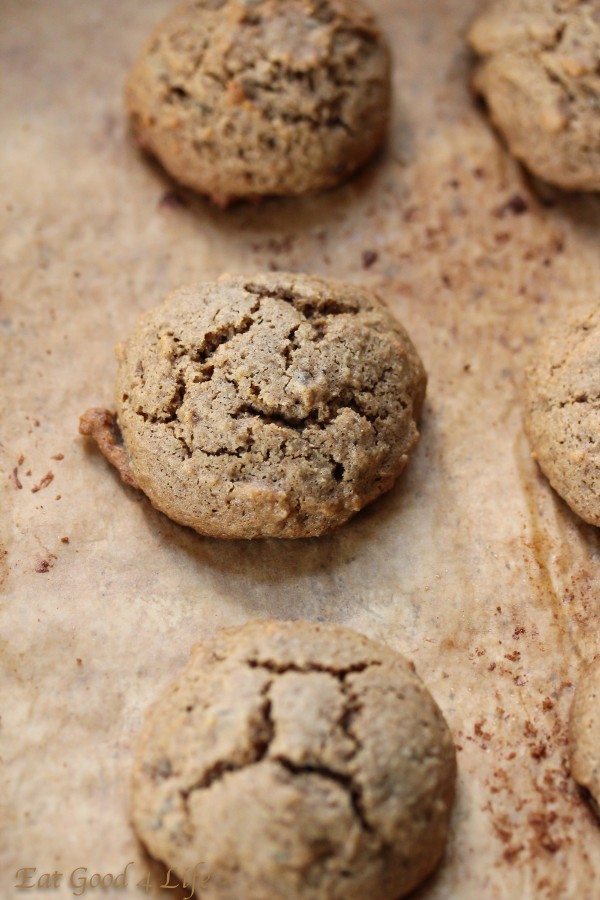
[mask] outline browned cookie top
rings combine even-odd
[[[149,712],[139,742],[132,787],[133,825],[150,852],[180,874],[202,861],[207,881],[200,894],[210,900],[396,900],[415,886],[433,869],[443,852],[454,791],[456,763],[452,737],[439,709],[409,663],[397,654],[345,628],[300,622],[257,622],[219,632],[215,638],[196,647],[187,668]]]
[[[526,427],[535,458],[554,488],[580,517],[593,525],[600,525],[600,311],[594,311],[584,318],[567,322],[538,348],[535,361],[528,371],[526,381]]]
[[[426,380],[423,366],[407,334],[373,293],[359,286],[302,275],[274,273],[252,277],[224,277],[217,282],[178,289],[160,306],[143,315],[131,337],[121,349],[116,395],[117,413],[133,477],[155,506],[173,519],[214,537],[297,537],[319,535],[338,527],[367,503],[391,487],[418,438],[416,423],[423,403]]]
[[[578,684],[571,709],[569,728],[570,738],[571,771],[574,778],[590,792],[596,810],[600,815],[600,656],[582,673]]]
[[[157,156],[176,179],[224,204],[235,198],[273,194],[299,194],[336,185],[365,161],[381,142],[387,126],[390,101],[389,55],[369,12],[360,0],[197,0],[180,4],[154,31],[128,78],[125,101],[140,142]]]
[[[470,45],[483,57],[476,74],[475,87],[486,98],[493,121],[504,136],[511,151],[535,174],[563,188],[577,190],[600,190],[600,6],[597,0],[494,0],[475,22],[469,34]]]

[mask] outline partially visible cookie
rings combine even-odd
[[[127,79],[126,104],[139,143],[153,153],[177,180],[225,206],[234,199],[274,194],[297,195],[334,186],[346,178],[372,155],[386,133],[390,104],[390,66],[388,48],[362,0],[199,0],[189,0],[180,4],[154,31]]]
[[[587,0],[495,0],[475,21],[469,33],[469,43],[482,58],[476,71],[474,87],[486,99],[492,120],[506,140],[511,152],[539,177],[568,190],[600,190],[600,15],[598,3]]]
[[[454,792],[456,761],[452,737],[442,714],[409,663],[390,650],[342,627],[304,622],[256,622],[219,632],[213,639],[196,646],[186,670],[148,712],[139,742],[132,784],[132,820],[137,833],[152,855],[181,875],[203,861],[203,897],[212,900],[397,900],[421,882],[436,866],[444,850]]]
[[[581,675],[575,694],[571,710],[569,726],[571,767],[571,772],[576,781],[589,791],[596,812],[600,815],[600,656],[592,662]]]
[[[145,492],[153,504],[170,518],[213,538],[312,537],[333,530],[394,484],[418,438],[417,424],[424,398],[426,379],[423,365],[406,332],[372,291],[355,285],[303,275],[272,273],[253,277],[225,277],[216,282],[178,289],[160,306],[143,315],[129,340],[120,349],[116,393],[117,419],[126,452],[115,457],[114,421],[106,441],[93,423],[108,421],[105,414],[82,419],[82,430],[97,439],[104,454]]]
[[[600,525],[600,309],[583,318],[565,323],[557,333],[541,342],[534,362],[527,371],[525,386],[525,424],[534,456],[553,487],[582,519],[591,524]]]

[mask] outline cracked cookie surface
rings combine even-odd
[[[452,738],[440,710],[406,659],[346,628],[312,623],[260,621],[218,632],[214,639],[196,646],[186,669],[148,713],[140,739],[132,783],[132,819],[138,834],[151,853],[180,873],[202,861],[209,879],[201,895],[214,900],[359,900],[372,896],[382,900],[395,900],[418,884],[434,868],[443,853],[454,792],[456,762]]]
[[[597,0],[496,0],[472,25],[469,36],[470,45],[483,58],[476,72],[474,88],[485,97],[493,122],[504,136],[511,152],[539,177],[568,190],[600,190],[600,7]]]
[[[371,156],[385,136],[390,108],[390,75],[388,51],[366,7],[358,0],[261,0],[251,3],[234,0],[199,0],[181,3],[155,30],[129,76],[126,87],[126,105],[139,143],[155,155],[178,181],[225,205],[233,199],[275,194],[295,195],[331,187],[342,181]]]
[[[128,457],[130,475],[157,508],[176,521],[211,537],[233,538],[318,536],[335,528],[394,484],[418,438],[417,424],[424,397],[426,380],[423,366],[406,332],[374,294],[362,287],[309,276],[275,273],[249,278],[231,277],[174,291],[163,304],[142,316],[129,341],[121,348],[116,393],[117,416]]]
[[[597,657],[583,672],[578,683],[570,712],[569,727],[571,773],[577,782],[589,792],[595,812],[600,816],[600,657]]]
[[[525,386],[525,425],[535,458],[554,489],[583,520],[597,527],[600,523],[600,311],[594,311],[584,318],[570,321],[557,333],[547,338],[537,352],[535,363],[527,370]]]

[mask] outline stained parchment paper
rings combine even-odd
[[[463,34],[478,5],[472,0],[372,0],[395,54],[395,106],[390,140],[381,155],[350,184],[324,195],[219,211],[179,187],[132,145],[121,109],[123,79],[149,29],[169,8],[167,0],[0,0],[0,153],[1,581],[0,897],[70,897],[85,885],[87,897],[106,896],[81,878],[128,870],[128,888],[107,896],[149,896],[135,883],[154,873],[128,822],[128,775],[143,710],[186,661],[191,645],[217,628],[261,617],[302,618],[349,625],[411,657],[451,723],[458,747],[459,784],[448,851],[440,871],[418,892],[422,900],[501,898],[593,898],[600,882],[600,829],[568,774],[566,722],[577,673],[597,648],[599,531],[580,522],[552,491],[531,460],[522,427],[521,372],[544,329],[567,310],[599,302],[599,197],[569,197],[528,179],[508,155],[467,88],[471,64]],[[90,405],[111,405],[115,368],[113,345],[128,334],[138,314],[180,283],[272,268],[344,277],[377,288],[412,333],[430,376],[420,444],[398,486],[336,534],[319,540],[219,543],[173,524],[127,487],[77,432],[78,416]],[[34,867],[33,881],[58,872],[55,888],[19,891],[16,871]],[[175,897],[173,889],[153,887],[150,897]]]

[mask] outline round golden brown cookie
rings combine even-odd
[[[470,45],[483,58],[476,72],[474,84],[477,91],[485,97],[493,122],[504,136],[512,153],[536,175],[563,188],[571,190],[600,190],[600,9],[596,0],[497,0],[473,24],[469,36]]]
[[[571,710],[569,726],[571,767],[571,772],[576,781],[588,790],[596,811],[600,816],[600,656],[582,673],[576,690]]]
[[[116,392],[117,417],[128,460],[116,458],[115,426],[103,415],[85,414],[81,428],[95,437],[114,463],[142,489],[161,512],[209,537],[234,538],[315,536],[331,531],[394,484],[418,438],[417,424],[427,384],[423,366],[406,332],[373,293],[359,286],[302,275],[271,273],[250,278],[225,277],[216,282],[178,289],[160,306],[143,315],[128,342],[121,347]],[[108,421],[109,440],[100,440],[97,421]]]
[[[197,0],[180,4],[155,30],[129,76],[126,87],[126,106],[139,142],[159,158],[166,169],[179,181],[225,206],[230,200],[272,194],[295,195],[335,186],[363,164],[381,143],[387,127],[390,103],[390,69],[387,49],[363,0],[254,0]]]
[[[219,632],[215,638],[197,646],[185,671],[147,714],[138,749],[132,784],[132,816],[135,829],[150,853],[181,875],[202,861],[203,896],[208,900],[397,900],[431,873],[443,853],[454,792],[456,765],[453,740],[442,714],[409,663],[390,650],[342,627],[301,622],[257,622]]]
[[[565,323],[559,332],[547,338],[537,350],[535,361],[526,373],[525,392],[525,424],[534,456],[553,487],[582,519],[591,524],[600,525],[600,309],[581,319]]]

